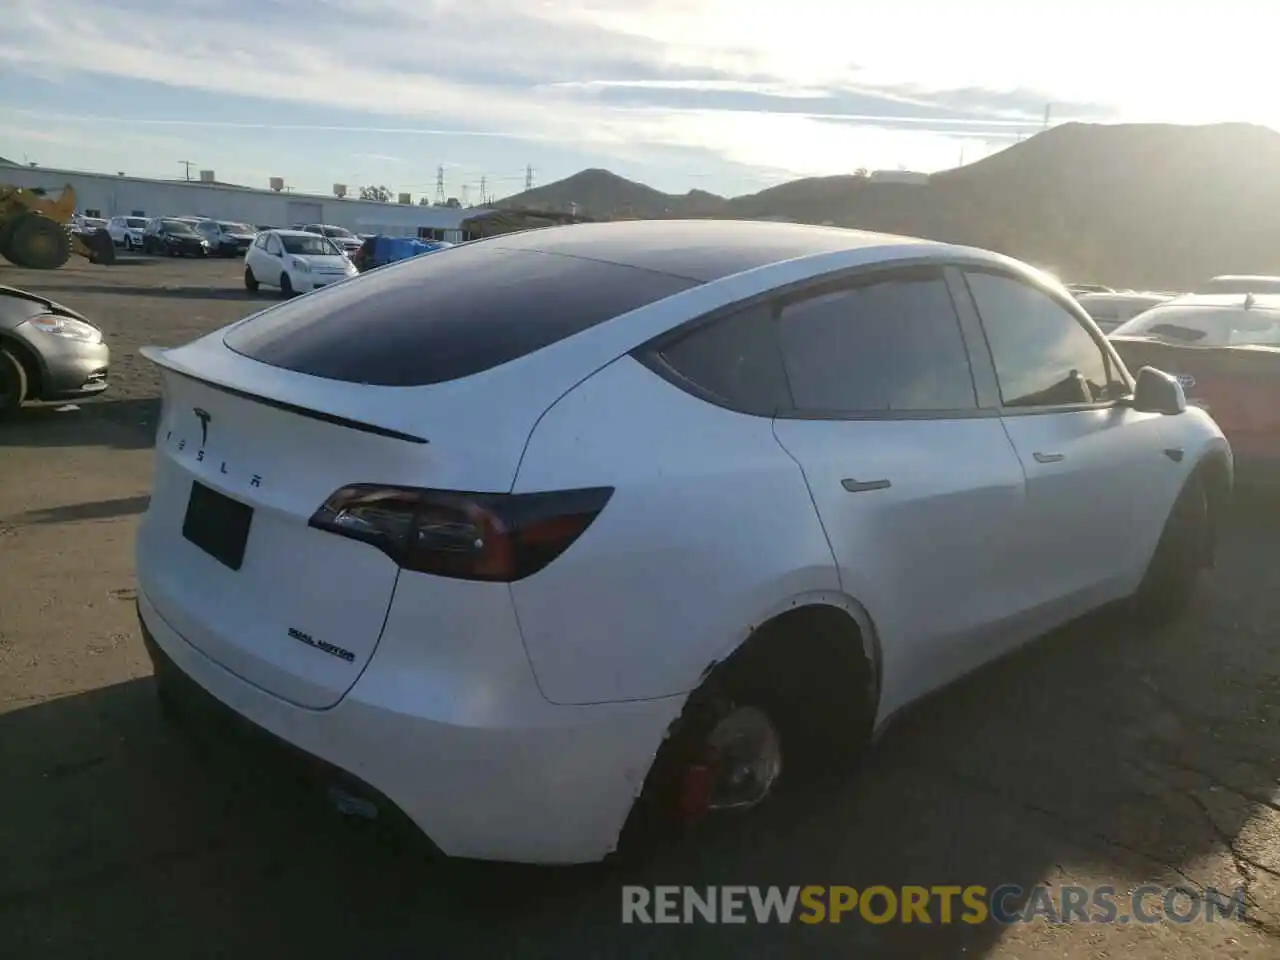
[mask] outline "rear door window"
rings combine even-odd
[[[518,358],[622,314],[697,285],[695,281],[641,269],[584,259],[478,243],[392,264],[350,283],[338,284],[264,312],[229,330],[223,340],[230,349],[260,362],[325,379],[390,386],[428,385],[465,377]]]
[[[814,415],[862,415],[879,413],[974,410],[977,405],[972,373],[956,311],[940,269],[930,267],[903,269],[783,305],[779,320],[779,341],[795,408]]]

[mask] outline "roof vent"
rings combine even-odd
[[[269,180],[269,186],[272,191],[279,192],[283,190],[284,186],[284,180],[280,177],[271,177]]]
[[[201,170],[199,173],[199,180],[203,183],[215,183],[215,171],[211,170]]]

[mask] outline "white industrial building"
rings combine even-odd
[[[285,190],[281,179],[272,179],[270,189],[265,190],[217,182],[213,171],[202,171],[198,181],[171,181],[0,163],[0,182],[28,188],[43,188],[53,194],[70,184],[77,196],[79,213],[89,216],[198,216],[275,227],[317,223],[341,226],[358,233],[429,238],[455,242],[471,238],[462,232],[462,220],[484,214],[487,208],[465,208],[454,206],[428,206],[406,202],[409,195],[400,195],[401,202],[379,202],[345,198],[346,186],[335,184],[333,196],[303,194]]]

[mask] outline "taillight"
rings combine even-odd
[[[368,543],[382,551],[404,569],[460,579],[511,582],[533,575],[559,556],[586,530],[611,497],[614,488],[606,487],[519,494],[468,493],[356,483],[336,490],[312,517],[309,526]]]

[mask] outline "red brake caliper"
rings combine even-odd
[[[719,770],[719,755],[715,749],[708,747],[700,760],[691,763],[685,768],[680,785],[680,814],[685,825],[692,826],[704,818],[710,807],[713,792]]]

